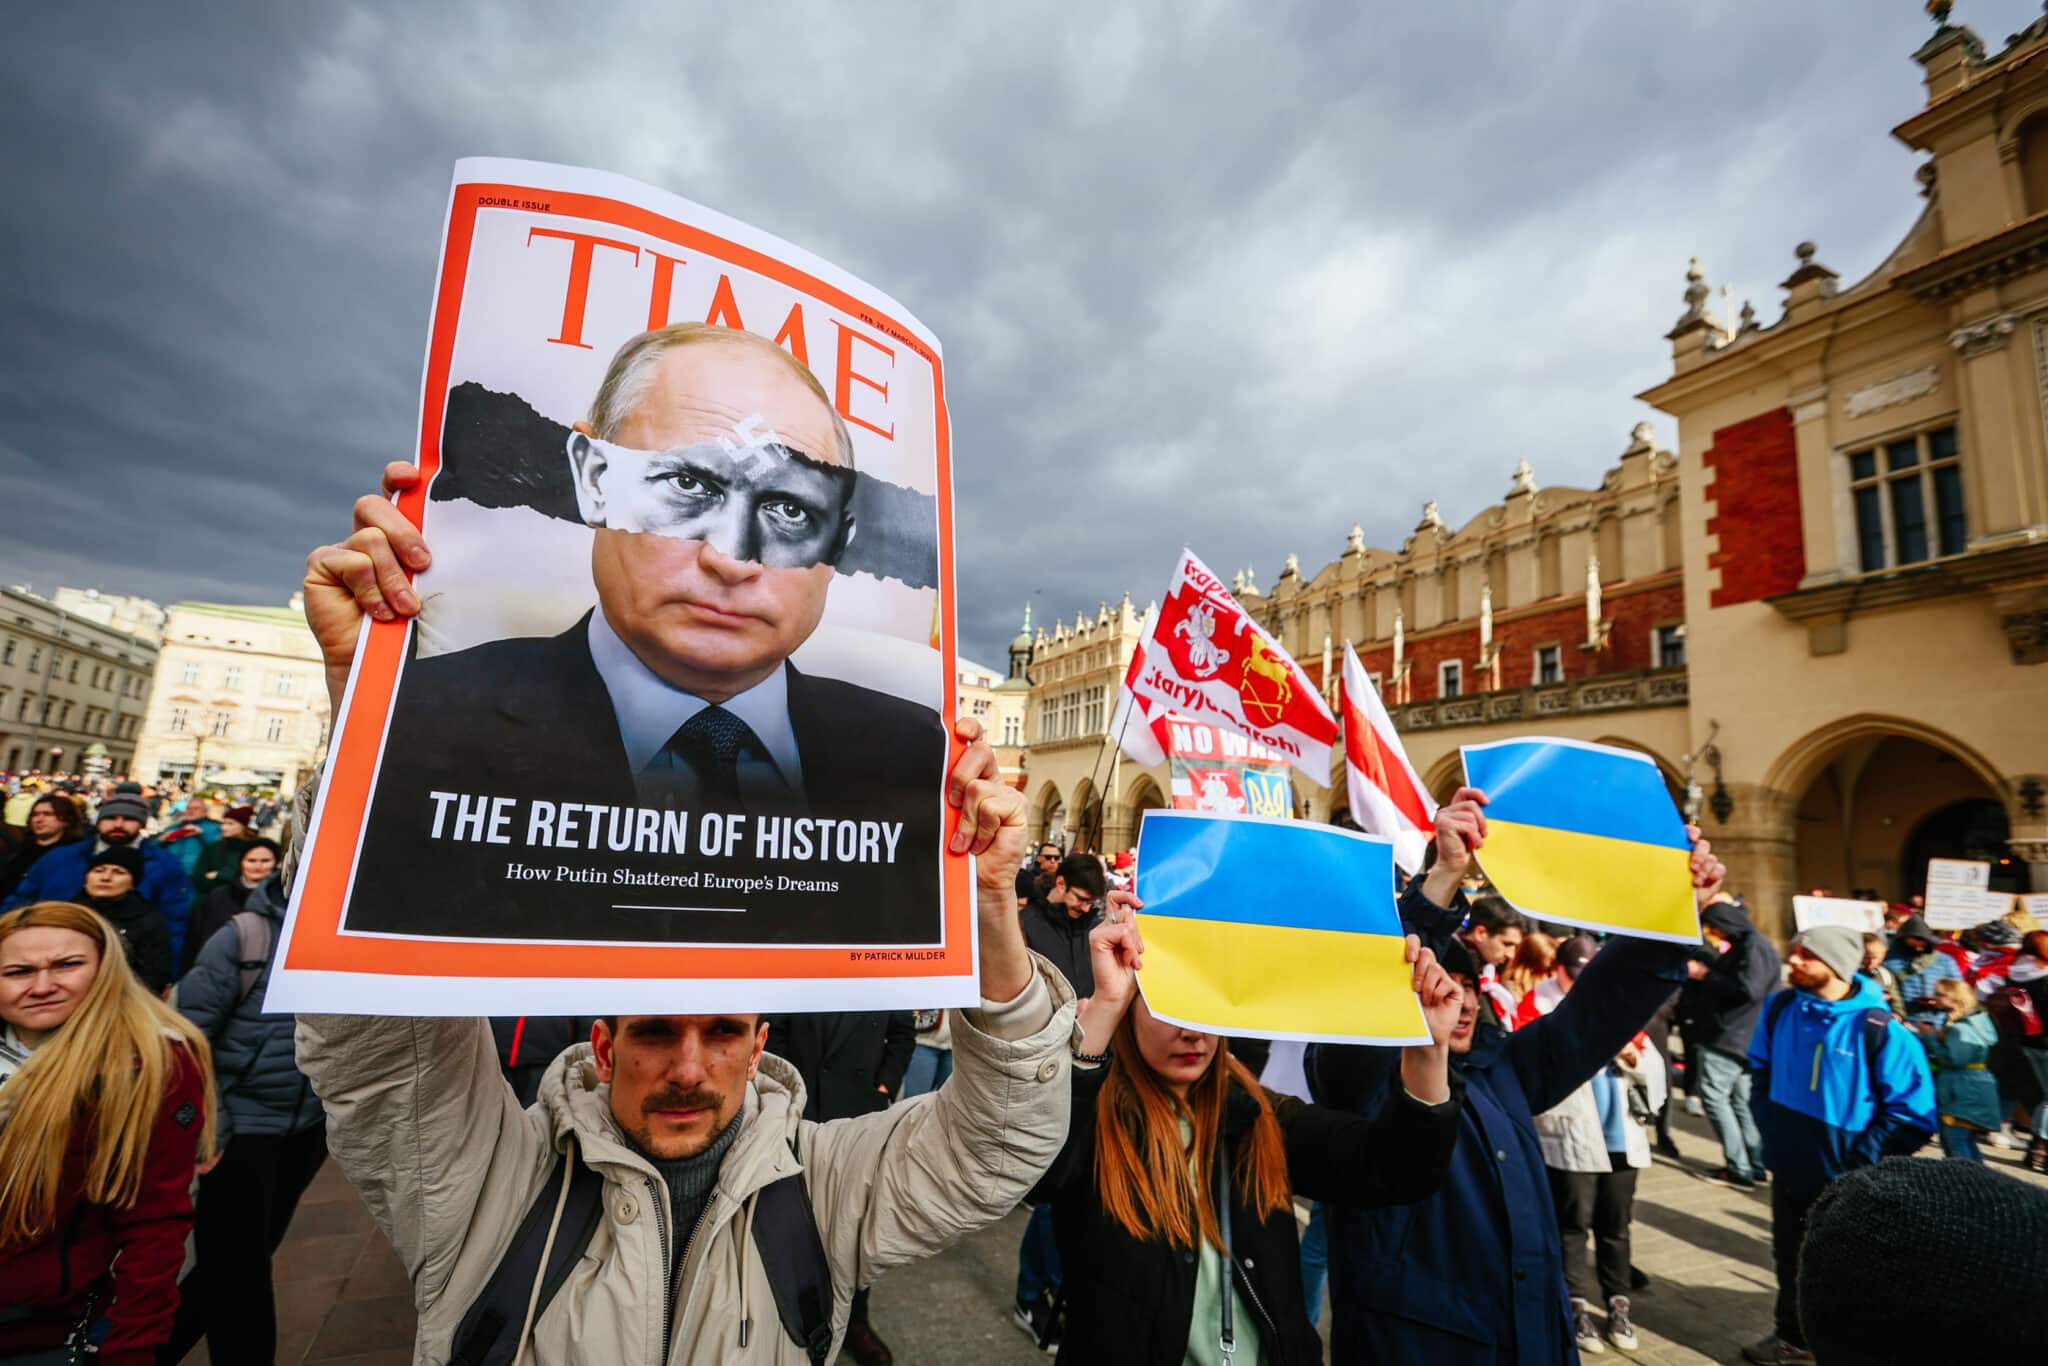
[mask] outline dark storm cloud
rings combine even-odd
[[[1250,562],[1270,584],[1286,552],[1320,567],[1359,520],[1372,544],[1397,546],[1430,496],[1455,526],[1497,497],[1521,457],[1549,484],[1593,483],[1647,412],[1629,395],[1662,377],[1689,254],[1773,318],[1794,242],[1810,236],[1848,282],[1880,261],[1917,213],[1912,157],[1885,132],[1918,105],[1918,8],[1842,0],[1758,11],[1753,5],[1121,6],[1081,15],[1073,6],[616,6],[578,32],[561,6],[45,7],[14,16],[0,115],[12,176],[1,202],[0,580],[83,583],[155,596],[280,600],[297,581],[306,549],[345,530],[349,504],[411,440],[429,289],[451,162],[469,153],[523,156],[613,169],[671,189],[814,249],[901,298],[946,344],[960,474],[962,623],[969,652],[996,664],[1027,596],[1063,618],[1123,591],[1152,598],[1183,542],[1224,570]],[[2034,8],[2009,0],[1964,7],[1994,43]]]

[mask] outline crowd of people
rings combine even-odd
[[[1152,1016],[1137,985],[1145,950],[1130,860],[1025,843],[1025,807],[972,719],[945,793],[975,864],[979,1005],[913,1013],[446,1018],[268,1014],[263,1006],[294,860],[264,833],[284,815],[113,785],[24,784],[0,938],[0,1362],[176,1363],[203,1338],[215,1363],[269,1362],[277,1349],[270,1260],[308,1183],[331,1152],[411,1275],[421,1362],[624,1361],[888,1363],[893,1355],[866,1311],[872,1282],[1026,1206],[1014,1317],[1036,1345],[1066,1361],[1305,1365],[1324,1359],[1317,1324],[1326,1274],[1333,1361],[1550,1364],[1637,1345],[1630,1233],[1637,1176],[1670,1141],[1672,1095],[1697,1097],[1724,1150],[1713,1178],[1741,1191],[1767,1186],[1778,1284],[1775,1333],[1744,1353],[1758,1363],[1907,1361],[1869,1297],[1889,1226],[1918,1232],[1894,1276],[1943,1255],[1941,1313],[1968,1317],[1980,1343],[2026,1341],[2027,1301],[1999,1297],[2048,1286],[2048,1192],[1986,1170],[1977,1141],[2029,1141],[2028,1165],[2048,1169],[2048,932],[2011,918],[1952,937],[1905,913],[1883,937],[1827,925],[1794,934],[1785,954],[1755,923],[1697,829],[1689,865],[1706,943],[1591,936],[1529,921],[1482,883],[1487,794],[1468,787],[1440,810],[1423,869],[1397,889],[1405,958],[1429,1041],[1399,1049],[1232,1041]],[[310,558],[306,608],[339,688],[364,615],[410,615],[418,601],[385,597],[386,567],[423,562],[424,545],[388,502],[364,500],[351,538]],[[1995,1209],[1998,1260],[1964,1277],[1956,1221]],[[1947,1161],[1913,1159],[1937,1132]]]

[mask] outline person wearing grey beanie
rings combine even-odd
[[[1938,1127],[1933,1080],[1925,1051],[1916,1037],[1892,1016],[1876,983],[1859,973],[1863,948],[1859,932],[1830,925],[1797,935],[1786,961],[1792,988],[1768,999],[1749,1046],[1754,1114],[1771,1177],[1772,1242],[1778,1282],[1774,1335],[1743,1349],[1744,1360],[1765,1365],[1813,1362],[1804,1333],[1796,1262],[1811,1207],[1831,1180],[1890,1156],[1909,1155],[1923,1145]]]
[[[1968,1338],[1968,1358],[1989,1361],[2037,1359],[2041,1353],[2040,1327],[2033,1311],[2048,1294],[2048,1191],[1971,1163],[1889,1158],[1836,1180],[1812,1205],[1797,1270],[1801,1319],[1812,1358],[1822,1366],[1913,1366],[1957,1356],[1958,1331]],[[1913,1287],[1909,1295],[1873,1293],[1886,1287]]]

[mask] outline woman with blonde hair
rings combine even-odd
[[[1127,915],[1097,926],[1089,936],[1096,991],[1082,1007],[1069,1138],[1034,1198],[1052,1201],[1061,1261],[1065,1323],[1058,1350],[1061,1363],[1173,1366],[1183,1363],[1302,1366],[1322,1361],[1321,1343],[1309,1321],[1301,1279],[1294,1197],[1347,1206],[1383,1206],[1423,1200],[1442,1182],[1457,1135],[1459,1094],[1448,1067],[1449,1037],[1458,1024],[1464,992],[1412,935],[1406,943],[1413,981],[1435,1043],[1405,1049],[1386,1105],[1370,1120],[1265,1091],[1224,1040],[1156,1017],[1135,993],[1143,940]],[[1135,904],[1119,892],[1111,908]]]
[[[214,1101],[207,1040],[138,981],[113,929],[91,910],[67,902],[39,902],[0,916],[0,1362],[65,1362],[94,1359],[111,1366],[149,1364],[169,1334],[193,1207],[190,1186],[200,1157],[213,1151]]]
[[[1917,1025],[1935,1075],[1936,1102],[1940,1118],[1940,1143],[1945,1156],[1982,1163],[1978,1135],[1998,1132],[2002,1117],[1997,1082],[1988,1069],[1989,1055],[1998,1038],[1995,1024],[1980,1008],[1974,990],[1960,978],[1943,978],[1934,984],[1932,999],[1944,1013],[1943,1021]]]

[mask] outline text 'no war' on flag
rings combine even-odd
[[[1141,825],[1137,864],[1145,965],[1139,981],[1149,1010],[1160,1018],[1206,1032],[1297,1040],[1392,1044],[1428,1043],[1429,1035],[1404,957],[1404,937],[1394,899],[1391,845],[1385,840],[1338,828],[1288,820],[1151,810]]]
[[[1690,868],[1690,839],[1654,760],[1634,750],[1562,739],[1526,738],[1462,748],[1467,782],[1487,792],[1486,837],[1478,859],[1490,882],[1509,903],[1532,917],[1642,938],[1698,943],[1700,936]]]

